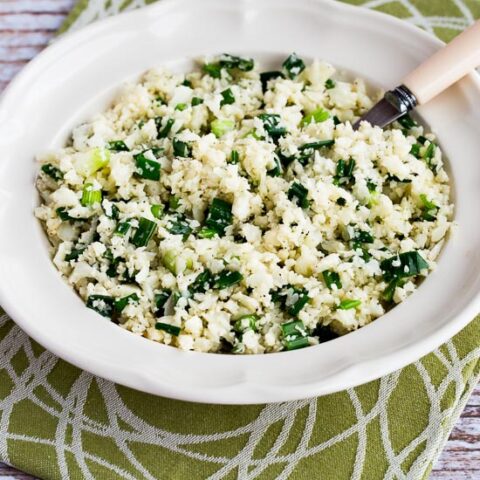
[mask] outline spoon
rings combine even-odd
[[[383,128],[412,110],[417,106],[425,104],[480,65],[480,19],[450,43],[441,49],[406,76],[400,86],[387,92],[384,98],[354,124],[354,130],[358,128],[363,121]]]

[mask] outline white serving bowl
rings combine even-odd
[[[28,334],[52,352],[79,367],[116,382],[143,391],[174,398],[213,403],[240,404],[285,401],[330,393],[370,381],[408,364],[439,346],[473,319],[480,309],[480,81],[473,73],[419,112],[437,134],[450,164],[458,228],[444,249],[437,268],[410,298],[374,323],[342,338],[318,346],[290,352],[255,356],[234,356],[185,352],[141,338],[116,326],[87,308],[60,276],[49,257],[45,235],[32,212],[38,200],[34,184],[37,168],[34,155],[62,144],[74,125],[105,107],[123,82],[154,66],[164,64],[180,68],[188,67],[193,57],[224,52],[247,54],[261,60],[265,67],[271,67],[293,51],[307,58],[320,58],[351,71],[384,88],[393,87],[410,70],[442,45],[438,40],[408,24],[385,15],[331,1],[299,0],[164,0],[155,5],[97,23],[57,41],[25,68],[5,91],[0,108],[0,304]]]

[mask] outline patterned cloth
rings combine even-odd
[[[44,479],[199,479],[295,479],[359,480],[396,479],[419,480],[427,477],[451,430],[480,376],[480,317],[445,345],[414,364],[381,379],[351,390],[319,398],[278,404],[251,406],[217,406],[185,403],[140,393],[93,376],[59,360],[30,339],[4,314],[0,319],[0,459]],[[348,2],[395,14],[448,40],[480,15],[480,2],[476,0],[374,0],[370,1],[352,0]],[[77,28],[101,17],[144,5],[149,0],[81,0],[63,28]]]

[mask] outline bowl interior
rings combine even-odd
[[[369,326],[327,344],[298,351],[253,357],[221,356],[179,351],[138,337],[115,326],[88,309],[62,279],[50,261],[44,233],[31,212],[38,201],[34,183],[36,173],[35,154],[63,144],[74,126],[107,106],[123,82],[158,64],[178,69],[191,69],[192,59],[222,51],[253,56],[266,68],[277,66],[293,50],[307,59],[319,58],[383,88],[394,87],[405,74],[440,46],[438,42],[419,30],[389,17],[327,1],[299,0],[273,0],[226,2],[219,0],[165,0],[156,5],[104,21],[61,39],[24,70],[8,89],[0,106],[0,144],[4,153],[0,167],[0,229],[8,234],[0,235],[0,303],[27,333],[59,356],[98,375],[138,389],[175,398],[216,403],[255,403],[287,400],[328,393],[366,382],[403,366],[431,350],[461,329],[478,312],[480,283],[480,228],[474,220],[478,218],[480,165],[477,159],[480,143],[478,135],[480,83],[474,75],[461,81],[419,112],[439,137],[446,157],[450,159],[450,173],[455,189],[457,231],[446,245],[438,267],[409,299]]]

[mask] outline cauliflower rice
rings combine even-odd
[[[252,60],[224,54],[203,64],[202,70],[180,75],[163,69],[148,70],[139,83],[127,85],[110,109],[74,129],[68,146],[40,157],[41,167],[37,182],[42,204],[34,212],[42,222],[52,246],[53,263],[90,308],[137,335],[185,350],[205,352],[262,353],[290,350],[324,342],[368,324],[410,295],[433,267],[451,224],[453,207],[449,199],[450,186],[436,139],[408,116],[384,131],[365,122],[354,132],[351,124],[380,98],[369,95],[363,80],[341,81],[330,64],[314,61],[309,67],[293,53],[278,71],[260,73]]]

